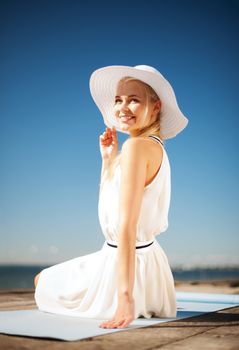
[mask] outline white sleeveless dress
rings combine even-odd
[[[120,165],[118,165],[112,181],[106,181],[103,185],[99,194],[98,211],[101,228],[106,240],[99,251],[72,259],[52,266],[41,271],[37,286],[35,290],[35,300],[39,309],[46,312],[71,316],[102,319],[110,319],[114,316],[117,306],[117,248],[118,206],[120,179]],[[140,213],[137,226],[135,264],[135,277],[133,295],[135,302],[135,319],[139,317],[149,318],[153,316],[158,317],[176,317],[176,295],[172,273],[166,256],[155,237],[168,228],[168,215],[171,192],[171,179],[170,166],[166,151],[163,146],[163,158],[159,171],[151,183],[145,187]],[[160,137],[150,136],[156,140],[161,143]]]

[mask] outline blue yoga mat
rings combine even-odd
[[[239,295],[219,294],[195,293],[177,292],[177,318],[158,318],[154,317],[149,319],[143,318],[139,318],[133,321],[127,328],[119,329],[108,329],[100,328],[99,324],[104,320],[98,319],[79,318],[59,315],[43,312],[37,309],[27,310],[0,311],[0,333],[23,336],[58,339],[68,341],[74,341],[105,334],[123,331],[138,328],[150,326],[161,323],[183,319],[208,313],[239,305]]]

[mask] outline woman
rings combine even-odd
[[[35,299],[38,306],[43,311],[81,317],[107,319],[99,325],[104,328],[125,328],[135,319],[141,316],[148,318],[153,316],[160,317],[176,317],[176,298],[172,273],[166,255],[154,237],[167,230],[171,188],[171,178],[169,162],[163,140],[174,137],[186,127],[188,120],[180,111],[171,85],[155,68],[144,65],[134,67],[120,66],[104,67],[93,72],[90,79],[90,88],[93,99],[100,110],[107,128],[99,138],[100,149],[102,158],[102,167],[99,200],[99,221],[106,240],[103,246],[99,251],[58,264],[43,270],[35,279]],[[118,142],[116,130],[130,135],[123,144],[121,152],[118,152]]]

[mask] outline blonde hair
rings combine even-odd
[[[146,94],[146,100],[145,109],[143,117],[146,118],[149,108],[149,102],[155,102],[161,99],[159,97],[156,93],[152,87],[146,83],[138,79],[132,77],[126,76],[119,80],[119,81],[117,85],[117,89],[120,84],[125,83],[129,81],[134,81],[139,83],[144,86]],[[157,119],[152,123],[138,130],[136,137],[153,135],[158,136],[162,139],[160,128],[160,112],[159,110],[157,117]],[[120,162],[121,154],[121,152],[118,152],[118,153],[114,159],[109,163],[107,168],[102,175],[100,185],[101,188],[103,184],[106,180],[107,180],[111,181],[116,168]]]

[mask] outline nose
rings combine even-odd
[[[119,112],[121,113],[127,111],[128,113],[129,109],[128,104],[125,100],[125,102],[122,102],[119,107]]]

